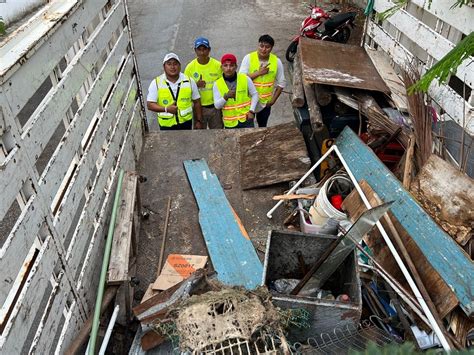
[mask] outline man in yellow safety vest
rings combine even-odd
[[[259,95],[259,103],[256,108],[256,117],[259,127],[266,127],[271,111],[271,107],[275,104],[286,84],[283,65],[280,59],[275,54],[271,53],[274,46],[274,39],[270,36],[266,34],[261,36],[258,41],[259,42],[257,50],[247,55],[243,59],[239,72],[246,74],[251,78]]]
[[[222,68],[223,72],[223,76],[216,81],[213,88],[214,104],[217,109],[222,109],[222,115],[224,128],[228,129],[235,128],[250,128],[254,127],[255,108],[258,102],[258,94],[253,84],[251,79],[244,74],[237,73],[237,60],[234,54],[224,54],[221,59]]]
[[[181,66],[179,58],[175,53],[169,53],[165,55],[163,62],[164,73],[153,80],[149,86],[147,98],[147,108],[157,113],[157,117],[160,130],[187,130],[192,129],[192,122],[194,117],[195,123],[195,128],[202,128],[202,111],[199,91],[195,82],[181,72]]]
[[[189,77],[195,80],[201,96],[201,102],[203,118],[203,127],[204,129],[208,127],[211,129],[223,128],[223,123],[221,115],[221,111],[214,107],[213,94],[213,85],[216,80],[222,76],[221,63],[210,56],[211,48],[208,39],[199,36],[194,43],[194,49],[197,57],[189,63],[186,67],[184,74]]]

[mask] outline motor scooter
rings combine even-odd
[[[293,62],[296,53],[300,38],[304,37],[321,40],[331,41],[341,43],[347,43],[350,37],[351,32],[351,28],[355,27],[354,21],[357,14],[356,12],[351,12],[334,15],[328,14],[331,12],[338,12],[338,10],[325,11],[321,8],[310,4],[311,13],[308,17],[304,19],[301,25],[299,35],[295,36],[286,51],[286,58],[289,62]]]

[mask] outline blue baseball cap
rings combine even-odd
[[[194,47],[195,49],[199,47],[200,46],[205,46],[206,48],[210,48],[210,45],[209,40],[203,37],[199,37],[195,40],[194,45]]]

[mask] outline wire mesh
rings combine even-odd
[[[342,328],[335,328],[332,333],[323,333],[307,339],[306,344],[298,343],[292,344],[291,351],[295,354],[303,354],[307,353],[316,354],[345,354],[352,350],[360,351],[366,349],[368,343],[372,342],[381,347],[386,344],[397,342],[390,335],[377,327],[371,321],[364,321],[360,326],[348,325]]]

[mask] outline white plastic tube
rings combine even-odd
[[[444,350],[448,352],[452,349],[451,348],[446,338],[437,323],[414,281],[411,275],[402,260],[385,230],[380,222],[377,222],[376,225],[400,268],[415,296],[429,321],[430,325],[438,337]],[[345,160],[335,144],[332,146],[346,170],[366,207],[370,209],[372,207],[360,186],[348,166]]]
[[[112,332],[113,329],[118,315],[119,309],[119,305],[115,305],[114,311],[108,325],[104,338],[99,351],[99,355],[104,355],[108,345]]]

